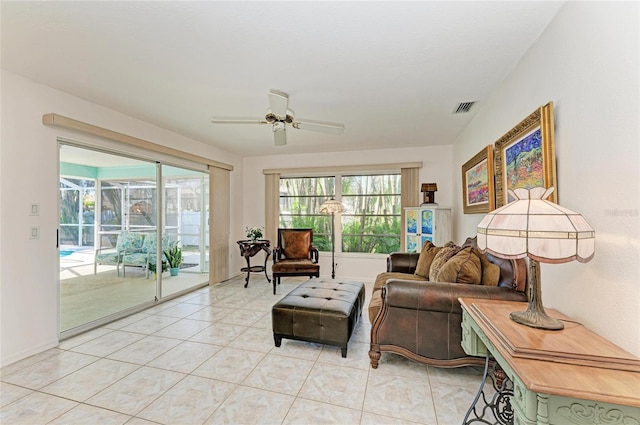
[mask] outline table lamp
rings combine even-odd
[[[331,214],[331,240],[332,262],[332,279],[336,278],[335,277],[335,236],[334,227],[335,213],[341,213],[346,210],[343,204],[339,201],[332,198],[321,205],[319,213],[324,214]]]
[[[536,328],[554,330],[563,329],[564,323],[547,315],[542,304],[539,262],[550,263],[561,263],[577,260],[581,262],[588,262],[594,257],[595,232],[582,216],[577,213],[546,200],[555,188],[536,187],[531,189],[522,189],[508,190],[514,201],[489,213],[479,224],[477,230],[477,246],[483,252],[487,251],[498,257],[512,259],[528,257],[528,282],[527,286],[529,303],[526,311],[512,312],[509,317],[517,323]]]

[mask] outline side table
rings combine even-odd
[[[488,401],[482,385],[463,423],[490,423],[525,425],[547,425],[640,424],[640,358],[636,357],[553,309],[547,309],[548,314],[565,322],[565,328],[559,331],[538,329],[517,324],[509,319],[509,312],[526,309],[526,304],[508,301],[459,298],[463,311],[462,334],[462,346],[469,355],[486,356],[485,379],[490,357],[500,366],[502,374],[494,385],[495,395]]]
[[[251,272],[264,272],[268,282],[272,282],[271,281],[267,274],[267,267],[266,267],[268,259],[271,254],[270,241],[263,239],[256,240],[240,240],[236,242],[239,246],[241,255],[245,258],[248,267],[241,268],[241,272],[247,272],[247,274],[244,287],[247,288]],[[250,261],[251,257],[255,256],[259,251],[264,251],[266,255],[265,256],[264,265],[251,266]]]

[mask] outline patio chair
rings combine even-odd
[[[125,266],[135,266],[142,267],[146,272],[146,277],[148,280],[150,272],[148,264],[156,264],[156,255],[157,233],[151,233],[147,234],[142,245],[142,248],[139,252],[124,254],[121,261],[123,269],[123,276],[125,276]],[[162,260],[164,263],[166,260],[164,253],[170,246],[169,238],[168,235],[163,235],[162,240],[162,249],[163,253]]]
[[[135,232],[123,231],[118,234],[115,248],[111,247],[101,248],[97,249],[95,253],[94,266],[94,274],[97,274],[97,265],[116,265],[117,276],[120,276],[120,266],[123,256],[142,251],[144,234]],[[124,266],[123,268],[123,275],[124,273]]]

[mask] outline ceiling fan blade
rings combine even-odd
[[[320,132],[339,135],[344,131],[344,124],[332,123],[328,122],[310,121],[296,121],[291,125],[295,128],[303,130],[307,130]]]
[[[217,124],[268,124],[264,119],[252,118],[213,118],[210,122]]]
[[[270,109],[273,114],[280,118],[284,118],[287,114],[288,102],[288,96],[286,93],[275,90],[271,90],[268,95],[270,104]]]
[[[276,146],[282,146],[286,145],[287,142],[286,137],[286,132],[283,128],[282,130],[275,130],[273,131],[274,135],[274,141]]]

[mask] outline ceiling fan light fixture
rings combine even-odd
[[[296,120],[294,111],[288,108],[288,94],[276,90],[272,90],[268,93],[269,103],[270,107],[266,109],[266,114],[263,119],[245,118],[213,118],[212,122],[218,124],[271,124],[274,137],[275,146],[283,146],[287,144],[286,131],[287,126],[302,130],[307,130],[336,135],[342,134],[344,130],[344,124],[315,121],[304,121]]]

